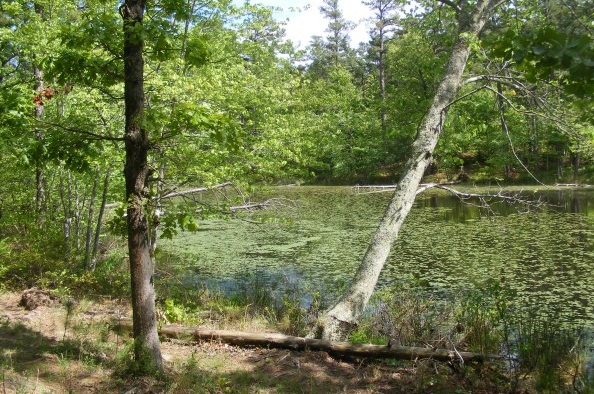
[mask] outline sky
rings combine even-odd
[[[327,28],[328,22],[319,14],[319,7],[322,3],[322,0],[251,0],[251,4],[260,4],[283,8],[284,12],[275,12],[275,18],[278,20],[284,20],[289,19],[285,27],[287,39],[291,39],[300,49],[303,49],[309,44],[311,36],[316,35],[324,37],[328,34],[323,31]],[[351,46],[356,48],[360,42],[369,40],[368,27],[363,19],[372,16],[372,12],[358,0],[339,0],[339,6],[343,13],[343,17],[347,20],[356,23],[357,27],[349,35],[351,39]],[[289,8],[294,7],[305,9],[309,5],[308,9],[301,12],[288,12]]]

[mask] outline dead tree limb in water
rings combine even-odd
[[[528,211],[540,209],[548,204],[541,198],[535,199],[524,198],[521,191],[514,193],[507,194],[500,190],[496,193],[473,193],[460,191],[445,184],[435,183],[429,183],[427,184],[421,184],[417,190],[417,195],[429,189],[434,188],[441,189],[457,197],[466,204],[473,205],[479,208],[484,209],[488,212],[493,212],[491,205],[494,201],[499,202],[503,201],[527,207]],[[477,203],[470,203],[469,200],[474,200],[479,202]]]
[[[209,191],[222,188],[228,186],[233,186],[233,182],[223,182],[225,183],[218,184],[208,187],[202,187],[194,188],[182,191],[172,192],[166,194],[160,197],[162,199],[166,199],[198,193]]]

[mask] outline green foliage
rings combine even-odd
[[[350,333],[348,341],[354,343],[367,344],[386,345],[390,338],[387,337],[378,332],[374,327],[366,320],[358,325],[357,329]]]
[[[124,237],[127,233],[126,208],[126,204],[118,204],[114,209],[110,219],[106,222],[110,233],[114,235]]]
[[[186,322],[187,314],[183,307],[175,303],[175,301],[171,299],[166,299],[163,304],[162,311],[164,318],[167,323],[182,323]]]
[[[154,363],[154,359],[149,349],[145,348],[140,340],[140,339],[129,341],[116,357],[115,364],[115,371],[116,375],[122,378],[126,377],[149,376],[162,377],[163,374]],[[134,355],[140,355],[137,357]]]
[[[147,5],[145,23],[124,25],[115,3],[88,0],[83,4],[62,1],[29,3],[23,0],[5,0],[0,5],[0,160],[6,177],[0,188],[0,286],[16,287],[40,284],[73,293],[84,291],[124,294],[127,286],[125,256],[104,252],[94,273],[79,270],[84,229],[96,224],[87,218],[95,172],[103,174],[122,161],[122,104],[123,60],[121,52],[124,30],[145,43],[145,115],[141,123],[151,140],[150,171],[153,177],[162,168],[165,179],[149,179],[150,198],[157,197],[169,188],[209,185],[231,180],[237,183],[303,181],[369,181],[378,176],[393,178],[405,160],[419,123],[431,102],[457,31],[453,11],[427,3],[407,11],[402,31],[386,44],[387,89],[385,98],[379,98],[376,58],[365,53],[373,48],[363,45],[358,53],[350,49],[345,36],[350,24],[342,18],[337,1],[326,1],[323,13],[330,22],[327,39],[315,39],[306,51],[311,64],[297,63],[304,55],[283,42],[282,22],[275,21],[270,8],[247,4],[239,8],[226,1],[199,3],[171,0]],[[575,162],[575,176],[592,174],[591,96],[594,92],[592,36],[585,28],[572,31],[568,9],[542,10],[519,1],[512,10],[503,8],[498,20],[491,21],[492,37],[483,43],[489,53],[483,55],[474,38],[469,74],[513,76],[502,62],[511,62],[522,75],[520,81],[499,86],[487,81],[479,93],[473,84],[462,91],[469,97],[452,104],[435,156],[438,166],[451,174],[463,165],[478,166],[487,176],[498,176],[516,163],[516,155],[536,170],[557,162],[559,172]],[[442,343],[447,333],[442,321],[465,325],[464,342],[470,348],[489,352],[507,331],[495,289],[470,294],[457,305],[443,305],[419,288],[379,296],[377,320],[354,333],[353,339],[375,341],[394,335],[405,344]],[[321,306],[321,297],[315,297],[309,310],[302,304],[302,290],[287,282],[275,288],[249,278],[243,290],[226,304],[275,320],[285,332],[302,333]],[[170,204],[160,222],[160,237],[173,238],[180,231],[197,231],[195,206]],[[185,320],[198,305],[174,296],[164,299],[164,314],[168,320]],[[536,352],[530,338],[548,327],[523,324],[519,329],[525,360],[531,360]],[[113,233],[125,234],[125,205],[115,209],[108,224]],[[120,176],[108,188],[108,202],[121,201],[125,191]],[[34,92],[34,68],[42,69],[46,93]],[[217,211],[216,204],[229,205],[229,201],[217,201],[201,211],[203,215]],[[501,108],[512,136],[502,133]],[[528,14],[533,21],[524,27],[513,26]],[[537,349],[553,364],[558,363],[546,349]],[[35,109],[42,101],[44,115],[34,118]],[[45,193],[38,205],[32,203],[38,190]],[[542,107],[556,111],[539,117]],[[156,209],[147,198],[146,213]],[[505,100],[492,93],[500,87]],[[147,369],[141,365],[130,369],[138,372]],[[383,126],[379,115],[385,113],[387,122]],[[543,390],[554,384],[543,380]],[[39,173],[43,191],[35,181]]]
[[[239,291],[231,297],[232,302],[250,309],[255,312],[265,314],[270,312],[274,309],[275,301],[275,294],[276,288],[270,286],[265,279],[262,278],[257,275],[251,274],[242,281]]]
[[[319,314],[325,309],[327,300],[323,299],[321,293],[317,291],[310,292],[300,286],[298,282],[291,282],[287,281],[280,293],[280,300],[277,299],[275,303],[276,312],[275,321],[277,326],[280,331],[288,335],[297,336],[303,336],[307,334],[309,329]],[[304,299],[308,297],[307,308]]]
[[[126,257],[122,251],[122,247],[118,246],[119,250],[115,250],[98,263],[95,272],[86,272],[85,276],[88,280],[91,289],[95,288],[98,294],[109,294],[118,297],[123,297],[129,295],[129,269]],[[74,286],[80,290],[84,291],[85,286]]]
[[[188,38],[186,51],[184,57],[184,59],[189,66],[194,67],[200,67],[205,65],[212,57],[211,49],[208,45],[209,37],[192,32],[194,33]]]
[[[171,239],[178,234],[178,230],[194,232],[198,231],[198,224],[196,220],[196,215],[188,205],[183,205],[176,207],[171,207],[172,209],[166,211],[165,215],[160,220],[161,238]]]
[[[521,32],[509,29],[505,34],[499,36],[491,48],[492,53],[496,56],[515,63],[519,69],[525,72],[527,80],[534,83],[540,80],[549,80],[553,72],[558,74],[558,80],[568,93],[581,97],[587,97],[594,94],[594,80],[592,76],[594,72],[594,43],[590,35],[583,34],[570,34],[550,26],[542,27]]]
[[[0,261],[7,262],[11,257],[11,249],[6,239],[0,239]],[[3,263],[0,267],[0,278],[5,278],[9,276],[9,266]],[[0,286],[0,291],[6,291],[7,282],[6,280],[2,280],[2,284]]]
[[[351,335],[352,339],[358,341],[368,341],[379,344],[385,344],[390,340],[394,343],[405,346],[424,346],[428,344],[437,347],[448,347],[455,344],[456,338],[450,338],[450,332],[455,325],[454,316],[457,306],[456,302],[441,301],[434,295],[426,291],[423,286],[403,286],[376,293],[373,300],[370,314]]]
[[[59,278],[65,264],[61,259],[63,250],[60,241],[60,236],[56,229],[47,228],[43,230],[33,228],[23,229],[18,234],[10,235],[4,235],[1,241],[0,253],[2,257],[0,268],[0,281],[5,286],[11,288],[20,288],[30,286],[34,284],[54,284],[54,279]]]

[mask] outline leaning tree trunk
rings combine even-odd
[[[133,315],[133,332],[135,343],[135,357],[137,361],[147,362],[160,371],[163,368],[155,311],[155,296],[153,284],[154,267],[150,252],[150,230],[147,216],[145,212],[146,203],[149,199],[146,182],[149,170],[147,159],[150,146],[148,135],[142,124],[144,101],[144,74],[142,28],[145,0],[126,0],[119,9],[124,21],[124,38],[125,120],[125,139],[126,161],[124,172],[126,188],[128,241],[131,279],[131,288]]]
[[[471,40],[475,39],[487,20],[496,2],[492,0],[482,0],[473,8],[464,2],[464,6],[458,9],[458,37],[452,50],[445,74],[438,87],[432,103],[425,116],[413,145],[411,155],[404,168],[403,175],[398,183],[394,194],[374,235],[352,282],[344,294],[333,307],[324,313],[310,333],[310,336],[331,340],[344,340],[355,327],[373,292],[381,271],[389,255],[391,247],[396,240],[400,229],[413,204],[422,177],[431,160],[433,152],[442,130],[448,106],[454,101],[460,87],[462,75],[470,52]]]

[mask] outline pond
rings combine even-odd
[[[527,199],[543,198],[549,203],[544,209],[526,213],[526,207],[500,202],[492,205],[493,213],[488,213],[449,194],[432,192],[418,196],[415,205],[404,226],[380,278],[379,287],[389,287],[412,278],[435,290],[456,290],[478,286],[492,279],[503,281],[516,291],[521,302],[538,303],[556,308],[566,319],[576,322],[594,322],[594,191],[565,189],[522,193]],[[163,241],[162,246],[168,253],[174,254],[187,272],[185,280],[196,284],[207,283],[230,293],[247,278],[257,277],[269,286],[290,282],[307,289],[337,289],[350,280],[382,215],[391,193],[356,193],[352,187],[303,187],[275,187],[260,193],[254,200],[277,198],[277,208],[256,213],[241,220],[211,220],[199,222],[199,232],[180,234],[170,241]]]

